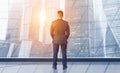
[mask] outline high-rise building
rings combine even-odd
[[[21,1],[17,0],[16,1],[10,0],[9,0],[9,4],[8,15],[8,24],[7,33],[6,40],[15,41],[21,40],[20,39],[20,28],[21,30],[20,26],[21,27],[22,13],[22,9],[23,5],[22,0]]]
[[[119,21],[120,17],[120,0],[111,0],[109,1],[103,0],[103,6],[105,13],[105,14],[107,18],[108,27],[107,31],[106,42],[106,53],[108,57],[116,57],[120,56],[119,51],[120,53],[120,45],[119,47],[120,39],[120,31],[119,33],[120,29],[120,24],[119,26],[120,20]],[[110,36],[113,35],[112,37]]]
[[[1,30],[0,34],[1,36],[0,35],[0,40],[6,40],[6,34],[7,30],[6,32],[8,21],[8,0],[3,0],[5,1],[1,1],[0,4],[0,32]]]
[[[87,0],[65,0],[65,19],[69,22],[71,33],[68,44],[68,48],[69,48],[68,50],[69,56],[78,57],[83,56],[81,57],[85,56],[89,56],[89,24],[88,22],[89,18],[88,14],[89,16],[89,2],[88,4]],[[93,17],[94,16],[90,17],[93,18]]]
[[[69,22],[71,29],[71,35],[69,41],[69,46],[68,46],[70,55],[71,57],[71,55],[75,57],[85,56],[86,57],[92,56],[93,57],[106,57],[106,44],[107,22],[107,18],[104,12],[103,5],[103,4],[102,0],[91,0],[93,1],[89,0],[66,0],[65,5],[65,20],[66,18]],[[113,37],[113,34],[110,35]],[[115,40],[111,40],[114,41],[115,43]]]

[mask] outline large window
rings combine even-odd
[[[33,0],[3,0],[1,1],[0,2],[0,51],[1,52],[0,57],[8,57],[27,58],[36,57],[40,58],[43,57],[45,58],[52,57],[53,52],[52,51],[52,41],[50,35],[50,26],[52,21],[56,19],[57,19],[57,11],[59,10],[63,10],[64,12],[64,19],[68,21],[69,22],[71,34],[68,40],[68,46],[67,53],[68,57],[76,58],[87,57],[120,57],[120,49],[119,45],[120,41],[120,24],[119,26],[120,20],[120,12],[119,8],[120,4],[120,0],[108,0],[110,1],[102,0]],[[59,51],[59,57],[61,57],[61,53]]]

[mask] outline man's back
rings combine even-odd
[[[50,33],[53,40],[53,70],[56,70],[57,68],[57,60],[58,56],[59,46],[61,46],[62,58],[63,70],[66,70],[67,68],[67,40],[70,34],[70,30],[69,27],[68,22],[63,20],[62,17],[63,19],[63,12],[62,11],[58,11],[58,16],[57,14],[58,18],[58,19],[52,22],[51,28],[50,29]]]
[[[51,35],[53,39],[53,43],[60,44],[66,44],[67,42],[68,36],[69,38],[70,31],[69,27],[68,22],[61,19],[59,19],[54,21],[53,20],[51,27]]]

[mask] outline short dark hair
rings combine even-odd
[[[63,16],[63,11],[59,10],[58,13],[62,18]]]

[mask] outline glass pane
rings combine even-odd
[[[0,57],[4,57],[9,58],[13,57],[22,58],[29,58],[33,57],[42,58],[40,57],[48,58],[48,57],[52,58],[53,52],[52,37],[51,39],[50,32],[50,28],[52,21],[56,20],[57,18],[57,11],[61,9],[64,13],[64,17],[63,19],[69,22],[70,30],[70,36],[68,40],[67,49],[67,55],[70,59],[70,57],[76,58],[87,57],[105,57],[103,58],[110,57],[120,57],[120,53],[119,55],[120,49],[119,45],[120,41],[120,30],[119,32],[120,27],[119,22],[120,24],[120,7],[119,9],[120,4],[120,0],[108,0],[110,1],[104,0],[5,0],[0,1],[0,36],[1,34],[0,38],[0,53],[1,51]],[[61,49],[60,49],[58,54],[60,58],[61,56]]]

